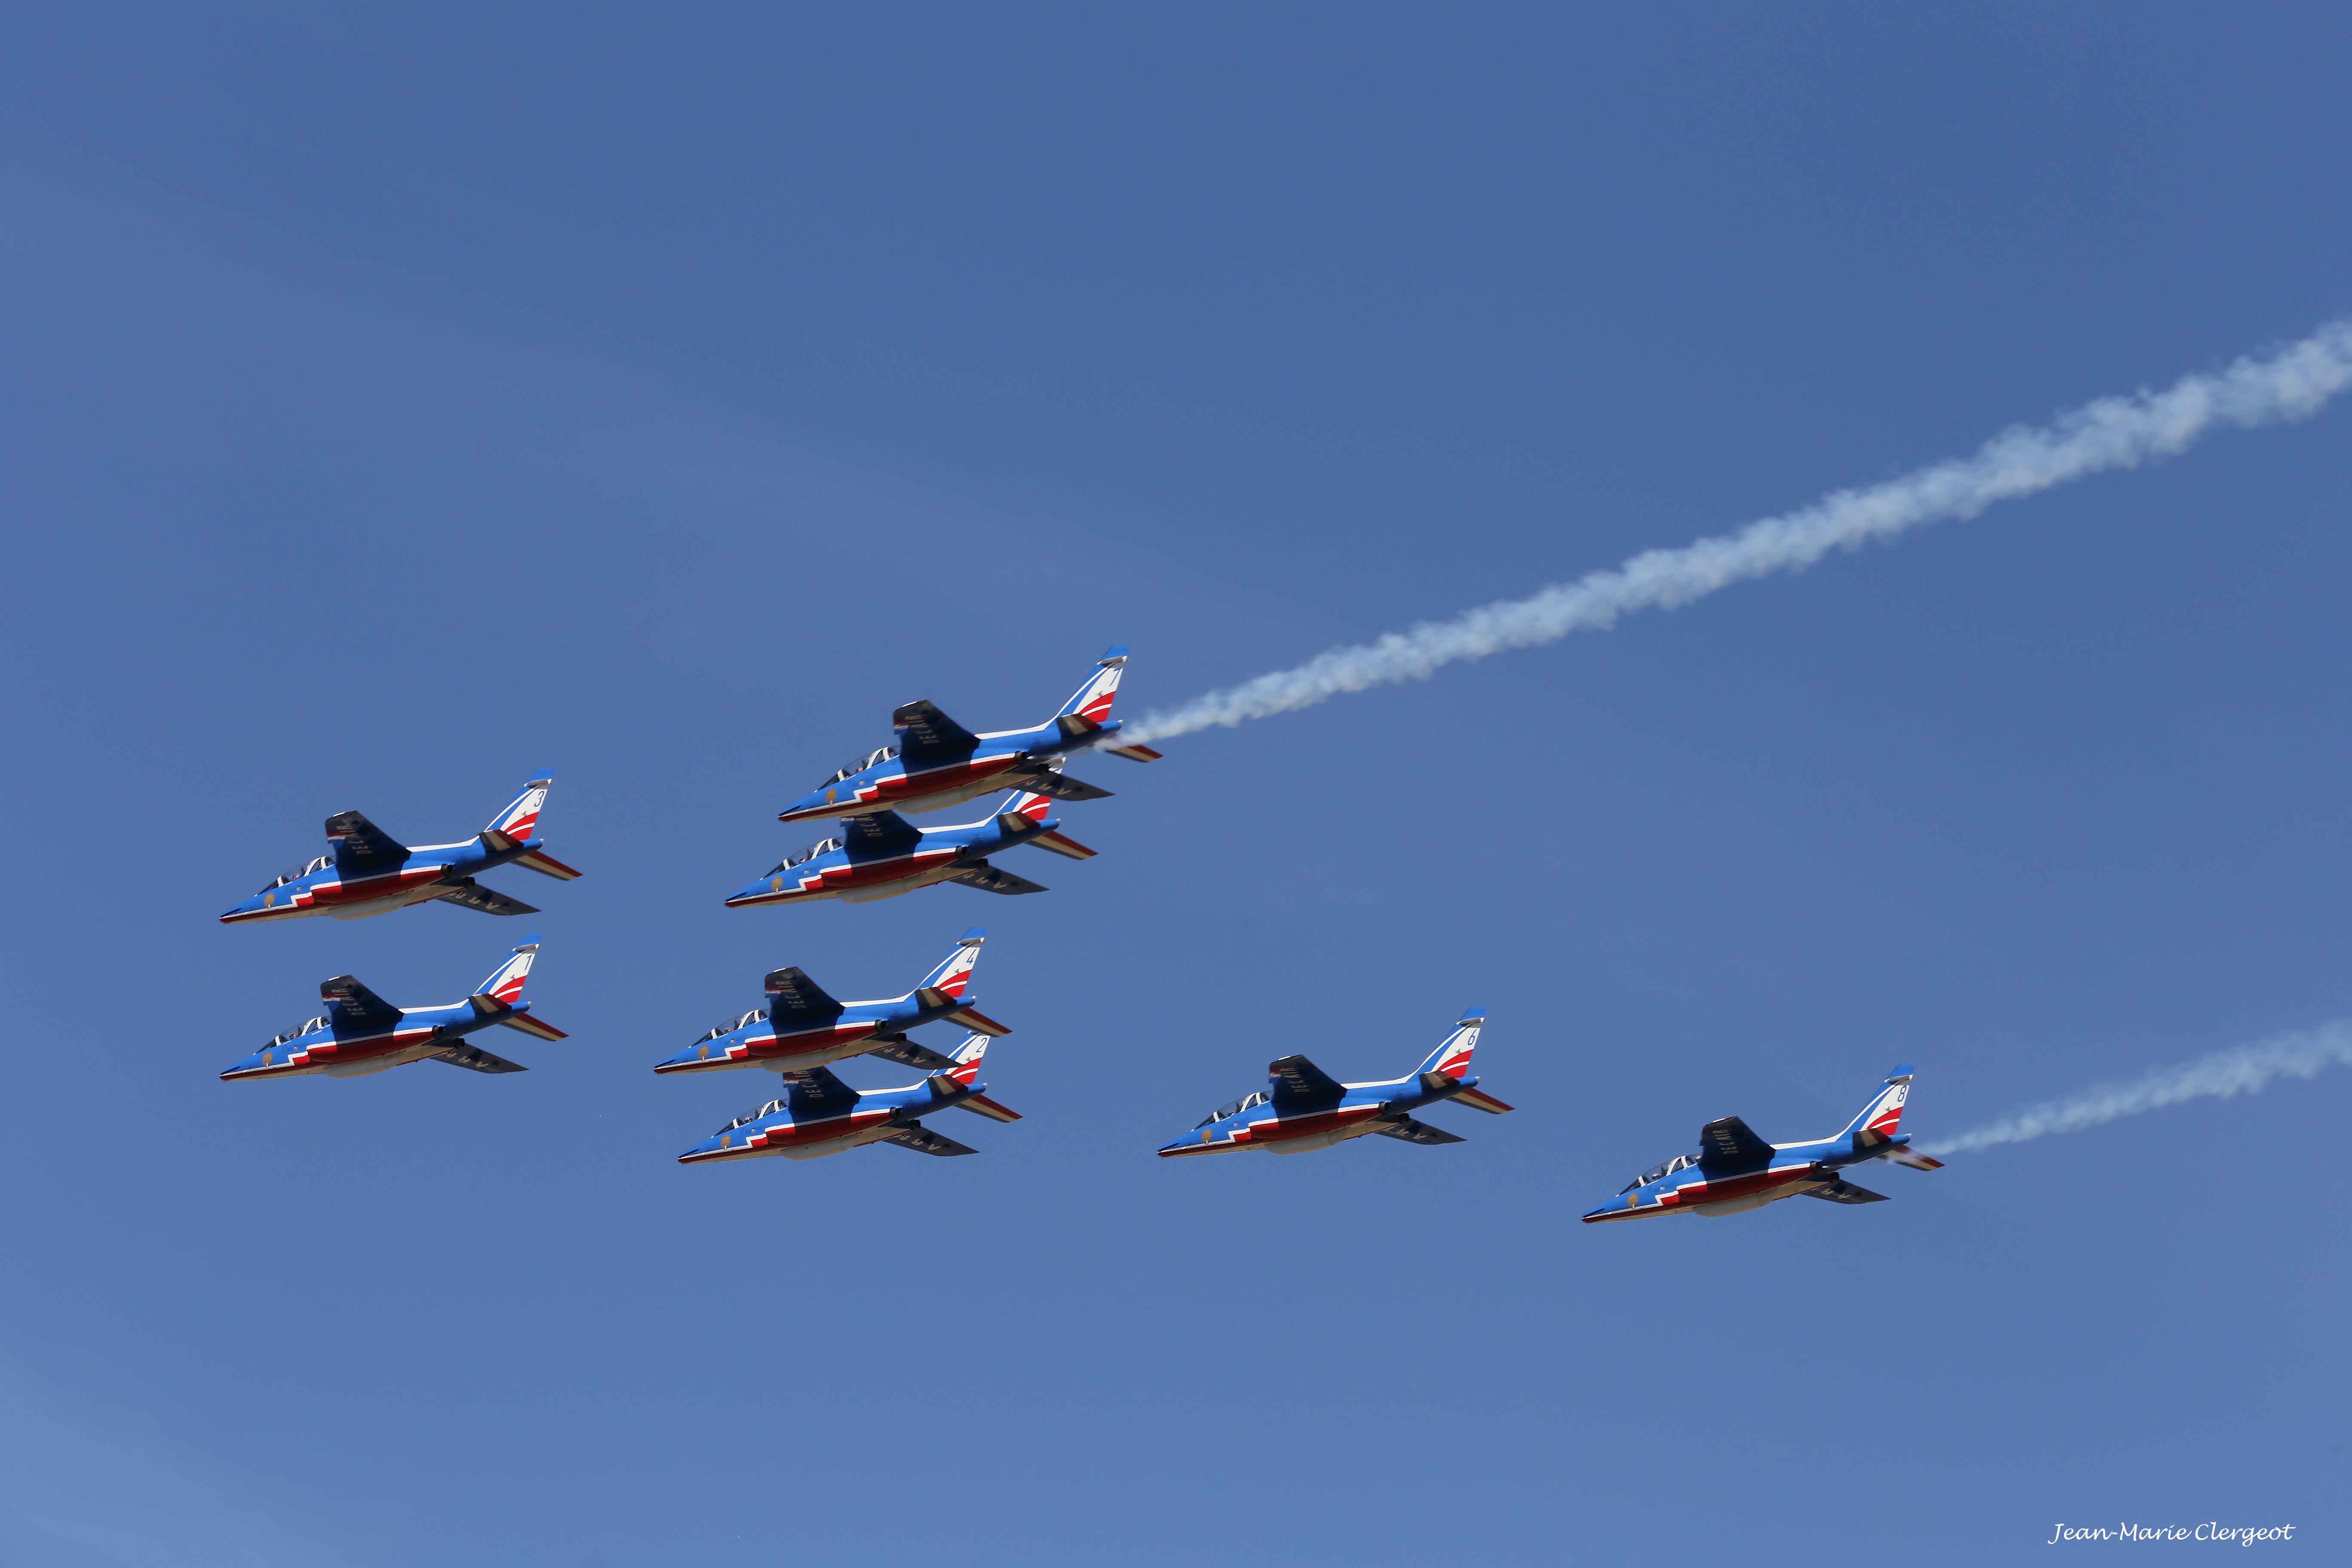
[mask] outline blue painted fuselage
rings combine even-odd
[[[495,850],[478,837],[462,843],[409,847],[397,858],[362,861],[338,854],[316,858],[300,871],[279,879],[220,916],[221,922],[233,923],[326,915],[342,919],[364,918],[443,896],[444,890],[459,886],[478,873],[509,864],[546,847],[544,839],[534,837]]]
[[[392,1017],[342,1026],[320,1017],[275,1039],[220,1074],[223,1080],[320,1074],[342,1077],[362,1075],[423,1059],[445,1050],[462,1038],[502,1023],[502,1014],[481,1012],[470,1002],[402,1010]],[[517,1000],[507,1011],[513,1016],[528,1016],[530,1005]]]

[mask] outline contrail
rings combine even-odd
[[[2282,1074],[2308,1079],[2330,1066],[2352,1066],[2352,1019],[2342,1019],[2309,1030],[2225,1050],[2191,1062],[2154,1068],[2137,1080],[2096,1087],[2066,1098],[2042,1102],[1947,1141],[1924,1147],[1927,1152],[1937,1154],[1981,1152],[1991,1147],[2077,1131],[2200,1098],[2226,1098],[2260,1091]]]
[[[1971,518],[1996,502],[2025,497],[2074,479],[2177,454],[2219,426],[2251,427],[2311,416],[2352,383],[2352,318],[2332,322],[2269,358],[2241,358],[2221,373],[2187,375],[2167,390],[2098,399],[2041,426],[2012,426],[1969,457],[1942,462],[1876,486],[1834,491],[1808,506],[1679,548],[1647,551],[1613,568],[1360,644],[1333,648],[1305,664],[1199,697],[1170,711],[1147,713],[1123,738],[1140,742],[1278,714],[1374,686],[1428,677],[1444,665],[1557,640],[1573,631],[1606,629],[1629,611],[1675,608],[1742,580],[1808,568],[1832,550],[1893,537],[1931,521]]]

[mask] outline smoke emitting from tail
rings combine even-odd
[[[2187,375],[2167,390],[2098,399],[2039,427],[2013,426],[1969,457],[1939,463],[1874,487],[1835,491],[1808,506],[1679,548],[1650,551],[1582,579],[1324,653],[1304,665],[1196,698],[1171,711],[1149,713],[1127,730],[1126,740],[1139,742],[1278,714],[1374,686],[1428,677],[1444,665],[1557,640],[1577,630],[1605,630],[1630,611],[1676,608],[1737,582],[1810,567],[1832,550],[1891,538],[1929,522],[1971,518],[1996,502],[2021,498],[2077,479],[2178,454],[2220,426],[2249,428],[2310,416],[2352,384],[2352,320],[2340,320],[2268,358],[2242,358],[2218,374]]]
[[[2195,1061],[2154,1068],[2137,1080],[2101,1086],[2071,1096],[2030,1106],[2009,1116],[1940,1142],[1921,1146],[1930,1154],[1966,1153],[2088,1128],[2200,1098],[2226,1098],[2260,1091],[2282,1075],[2309,1079],[2328,1067],[2352,1066],[2352,1019],[2343,1019],[2311,1029],[2221,1051]]]

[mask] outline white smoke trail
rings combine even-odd
[[[2195,1061],[2154,1068],[2137,1080],[2096,1087],[2068,1097],[2032,1105],[2004,1118],[1923,1149],[1932,1154],[1971,1152],[2063,1132],[2071,1132],[2199,1098],[2226,1098],[2260,1091],[2282,1074],[2308,1079],[2332,1066],[2352,1066],[2352,1019],[2343,1019],[2311,1029],[2221,1051]]]
[[[1946,461],[1875,486],[1833,492],[1806,507],[1677,549],[1646,551],[1613,569],[1360,644],[1330,649],[1304,665],[1196,698],[1171,711],[1148,713],[1121,738],[1140,742],[1275,715],[1378,685],[1426,678],[1445,664],[1553,641],[1579,629],[1604,630],[1629,611],[1675,608],[1741,580],[1807,568],[1831,551],[1894,536],[1931,521],[1971,518],[1996,502],[2021,498],[2079,478],[2177,454],[2219,426],[2251,427],[2310,416],[2352,383],[2352,320],[2342,319],[2268,358],[2242,358],[2219,374],[2187,375],[2168,390],[2098,399],[2039,427],[2012,426],[1968,458]]]

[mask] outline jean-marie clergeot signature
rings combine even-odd
[[[2112,1527],[2071,1525],[2060,1521],[2046,1544],[2098,1541],[2149,1542],[2167,1541],[2231,1543],[2249,1546],[2264,1542],[2291,1542],[2295,1526],[2290,1524],[2262,1527],[2230,1527],[2210,1521],[2194,1525],[2147,1526],[2127,1523]]]

